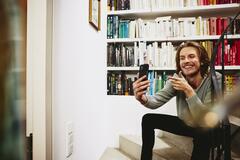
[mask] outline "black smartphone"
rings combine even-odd
[[[139,78],[145,75],[146,75],[146,78],[143,80],[147,80],[148,75],[149,65],[147,64],[142,64],[141,66],[140,64],[139,71]]]

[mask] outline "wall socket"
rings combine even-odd
[[[66,123],[66,132],[65,130],[66,134],[66,157],[69,158],[73,153],[73,139],[74,141],[73,136],[73,122],[70,121]]]

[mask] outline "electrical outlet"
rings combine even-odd
[[[67,122],[66,125],[66,156],[67,158],[71,156],[73,153],[73,139],[74,141],[73,136],[73,123],[71,122]]]

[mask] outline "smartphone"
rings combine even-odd
[[[149,65],[147,64],[142,64],[141,66],[140,64],[139,71],[139,78],[145,75],[146,75],[146,78],[143,80],[147,80],[148,73],[149,67]]]

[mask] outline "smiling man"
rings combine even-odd
[[[144,79],[144,75],[134,82],[133,86],[135,98],[146,107],[151,109],[155,109],[163,105],[176,95],[177,111],[177,116],[166,115],[162,114],[145,114],[142,119],[142,138],[143,142],[142,147],[141,160],[152,160],[152,150],[154,143],[154,129],[159,129],[183,136],[188,136],[193,138],[193,148],[191,160],[208,160],[209,158],[211,144],[210,129],[203,117],[211,108],[211,79],[209,75],[209,58],[207,52],[203,46],[196,42],[186,42],[178,47],[176,55],[176,74],[170,77],[163,89],[158,92],[155,96],[145,96],[146,89],[149,87],[149,81]],[[218,80],[221,81],[221,75],[217,73]]]

